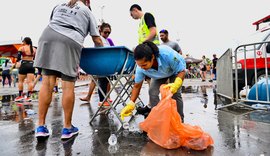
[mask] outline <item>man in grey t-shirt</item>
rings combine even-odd
[[[168,33],[169,34],[167,30],[164,29],[159,32],[160,34],[160,39],[164,42],[161,44],[166,45],[170,47],[182,55],[182,51],[180,47],[177,42],[170,41],[168,37]]]

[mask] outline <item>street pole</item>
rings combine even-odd
[[[101,8],[101,18],[100,22],[103,23],[104,21],[103,15],[103,11],[105,7],[105,5],[103,5],[99,8]]]

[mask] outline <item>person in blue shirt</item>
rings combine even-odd
[[[151,77],[151,82],[149,88],[149,93],[150,99],[149,106],[145,106],[144,108],[138,107],[137,110],[139,114],[144,114],[145,116],[150,112],[152,107],[156,106],[160,101],[159,97],[159,93],[160,93],[159,89],[161,85],[167,83],[168,79],[170,83],[165,87],[170,87],[171,92],[174,94],[172,99],[175,99],[177,103],[177,110],[181,117],[184,122],[183,103],[180,90],[185,76],[186,63],[184,59],[180,54],[169,47],[164,45],[157,46],[153,43],[149,41],[145,41],[137,46],[134,51],[134,58],[137,65],[135,76],[135,82],[130,99],[126,106],[121,110],[121,117],[122,119],[127,116],[131,115],[133,110],[135,109],[135,102],[140,92],[143,82],[145,76]]]

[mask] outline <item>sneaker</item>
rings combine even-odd
[[[20,102],[24,101],[24,97],[23,96],[20,96],[16,97],[14,101],[16,102]]]
[[[213,80],[209,80],[209,82],[213,82]]]
[[[66,139],[73,138],[71,137],[75,135],[78,134],[79,131],[77,127],[74,127],[72,124],[71,128],[67,129],[69,128],[63,128],[62,130],[62,134],[61,139]]]
[[[24,100],[27,102],[31,102],[33,100],[29,97],[26,97]]]
[[[107,99],[111,104],[113,101],[113,100],[109,98]]]
[[[145,116],[149,116],[148,115],[150,112],[151,110],[152,109],[147,106],[143,107],[138,107],[137,109],[137,113]]]
[[[110,107],[110,104],[106,101],[105,103],[104,101],[103,107]],[[101,107],[102,103],[103,102],[99,102],[98,105],[98,107]]]
[[[41,126],[37,127],[35,137],[39,139],[40,138],[45,138],[49,136],[50,135],[48,130],[46,126],[44,125],[45,126]]]

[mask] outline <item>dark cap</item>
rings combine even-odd
[[[169,32],[165,29],[162,29],[159,33],[169,34],[167,33]]]

